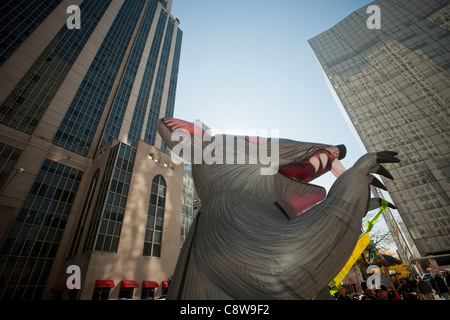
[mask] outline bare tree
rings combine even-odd
[[[391,231],[387,230],[379,229],[380,230],[375,230],[370,233],[370,238],[373,243],[373,247],[377,249],[377,251],[386,252],[390,251],[395,244],[394,241],[393,236]]]

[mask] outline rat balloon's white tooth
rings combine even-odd
[[[314,167],[316,172],[318,171],[320,166],[320,162],[319,158],[316,157],[312,157],[309,161]]]
[[[331,170],[330,170],[337,179],[342,173],[343,173],[347,170],[345,168],[337,158],[333,160]]]
[[[322,164],[322,169],[326,167],[328,162],[328,157],[325,153],[321,153],[319,156],[320,159]]]

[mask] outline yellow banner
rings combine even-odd
[[[344,267],[338,275],[330,282],[330,286],[336,286],[330,290],[331,296],[335,293],[340,289],[341,283],[359,257],[368,245],[370,241],[369,233],[382,212],[387,209],[389,203],[382,199],[381,204],[382,207],[379,211],[371,221],[366,221],[367,229],[365,233],[361,235],[352,254]]]
[[[344,267],[339,274],[335,277],[331,283],[333,286],[333,284],[337,286],[335,290],[334,287],[331,291],[331,295],[338,291],[339,288],[341,283],[344,279],[359,257],[368,245],[370,241],[369,233],[364,233],[359,239],[355,248],[352,254]]]

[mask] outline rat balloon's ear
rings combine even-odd
[[[211,142],[210,128],[208,127],[198,120],[191,122],[173,118],[161,118],[156,121],[156,126],[157,130],[165,144],[177,155],[181,157],[188,162],[192,162],[191,156],[194,150],[194,142],[198,145],[202,146],[202,149]],[[182,154],[178,154],[180,150]]]

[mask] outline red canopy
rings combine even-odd
[[[159,285],[157,281],[143,281],[142,284],[142,288],[154,288],[159,287]]]
[[[114,288],[115,285],[113,281],[111,280],[96,280],[95,284],[95,288]]]
[[[135,288],[139,287],[138,284],[139,283],[135,280],[122,280],[121,283],[120,288]]]
[[[164,281],[163,280],[161,284],[162,288],[168,288],[168,282]]]

